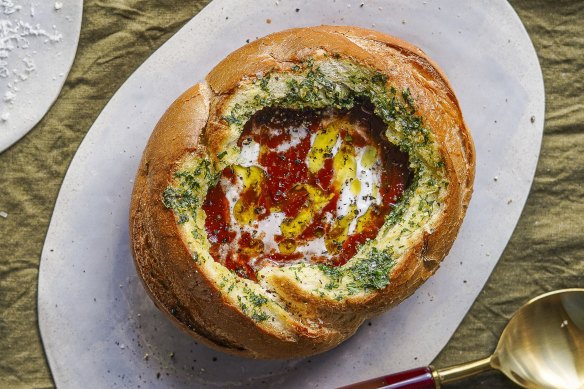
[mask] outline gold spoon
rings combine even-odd
[[[446,384],[492,369],[497,369],[523,388],[538,389],[584,389],[584,289],[577,288],[554,291],[541,295],[529,301],[516,312],[503,331],[495,351],[492,356],[479,360],[439,370],[429,366],[377,378],[343,387],[342,389],[364,389],[375,388],[398,389],[436,389]]]

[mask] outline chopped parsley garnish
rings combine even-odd
[[[356,264],[349,268],[349,272],[353,275],[354,281],[348,284],[352,288],[362,289],[366,291],[383,289],[390,283],[389,274],[395,263],[389,251],[385,250],[381,251],[373,248],[368,259],[359,261]]]
[[[373,248],[370,253],[369,258],[360,260],[353,265],[347,268],[340,268],[319,264],[318,268],[330,279],[329,283],[325,285],[325,289],[329,290],[336,289],[340,284],[344,277],[348,277],[351,280],[346,284],[350,295],[363,291],[377,290],[385,288],[390,283],[389,274],[395,263],[391,254],[391,250],[380,250]]]
[[[264,312],[260,312],[254,311],[251,316],[252,319],[257,322],[261,322],[267,320],[270,316]]]
[[[260,307],[268,302],[268,299],[255,293],[251,291],[248,291],[247,298],[254,306],[259,307]]]
[[[185,224],[190,218],[194,218],[200,206],[207,188],[214,185],[219,176],[211,170],[211,162],[203,158],[195,169],[179,171],[174,174],[177,184],[173,186],[169,186],[163,191],[162,198],[163,203],[166,207],[175,211],[178,217],[178,224]]]

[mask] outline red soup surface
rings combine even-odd
[[[362,106],[349,110],[310,110],[266,109],[258,112],[248,121],[238,142],[242,151],[237,164],[225,168],[217,185],[209,190],[203,205],[206,216],[205,226],[211,246],[211,255],[216,260],[243,277],[255,280],[257,271],[264,266],[301,262],[322,263],[331,266],[339,266],[351,259],[366,240],[375,238],[391,209],[399,201],[411,179],[407,154],[401,151],[384,137],[385,125],[368,107]]]

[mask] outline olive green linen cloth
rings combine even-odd
[[[49,388],[54,386],[44,354],[38,329],[36,298],[38,269],[44,239],[59,189],[69,164],[82,139],[113,94],[141,63],[208,2],[192,0],[85,0],[82,29],[76,60],[58,100],[42,121],[23,139],[0,155],[0,210],[8,214],[7,218],[0,217],[0,388]],[[584,286],[584,55],[584,1],[513,0],[512,4],[525,25],[535,45],[543,71],[546,90],[546,114],[543,144],[534,183],[524,211],[508,246],[486,286],[449,343],[434,362],[435,366],[441,367],[485,356],[493,351],[502,328],[515,310],[529,298],[553,289]],[[497,373],[488,373],[451,387],[510,388],[516,387]]]

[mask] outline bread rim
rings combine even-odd
[[[434,273],[454,242],[471,197],[475,165],[474,146],[450,83],[439,67],[418,48],[402,40],[375,31],[345,26],[320,26],[286,30],[257,40],[231,53],[209,73],[204,81],[188,89],[168,108],[151,135],[139,166],[132,195],[130,214],[130,241],[136,268],[149,294],[159,309],[190,335],[213,348],[236,355],[257,358],[287,358],[311,355],[331,349],[352,335],[362,323],[404,300]],[[194,213],[188,223],[178,224],[178,214],[162,200],[166,189],[179,185],[176,173],[182,169],[193,171],[201,160],[208,160],[215,173],[238,158],[233,143],[239,136],[234,110],[238,101],[266,78],[278,75],[287,79],[298,72],[302,78],[314,67],[339,70],[352,64],[365,73],[360,75],[374,79],[378,74],[383,88],[381,94],[394,90],[408,93],[394,93],[401,107],[411,106],[426,132],[416,135],[430,138],[428,149],[414,144],[409,153],[417,153],[421,165],[413,169],[428,169],[447,184],[438,189],[437,206],[433,205],[428,217],[410,235],[397,237],[407,244],[397,258],[375,257],[385,246],[369,248],[361,257],[350,260],[341,273],[308,265],[292,272],[289,267],[262,270],[257,283],[238,277],[210,258],[204,243],[205,237],[194,239],[188,229],[199,228],[205,212]],[[347,290],[356,263],[379,266],[387,272],[388,283],[377,288],[367,284],[361,292],[318,295],[322,290],[312,289],[316,280],[336,284],[339,289]],[[404,206],[406,216],[423,191],[415,187]],[[280,86],[268,84],[268,93],[278,95]],[[393,125],[387,135],[404,130]]]

